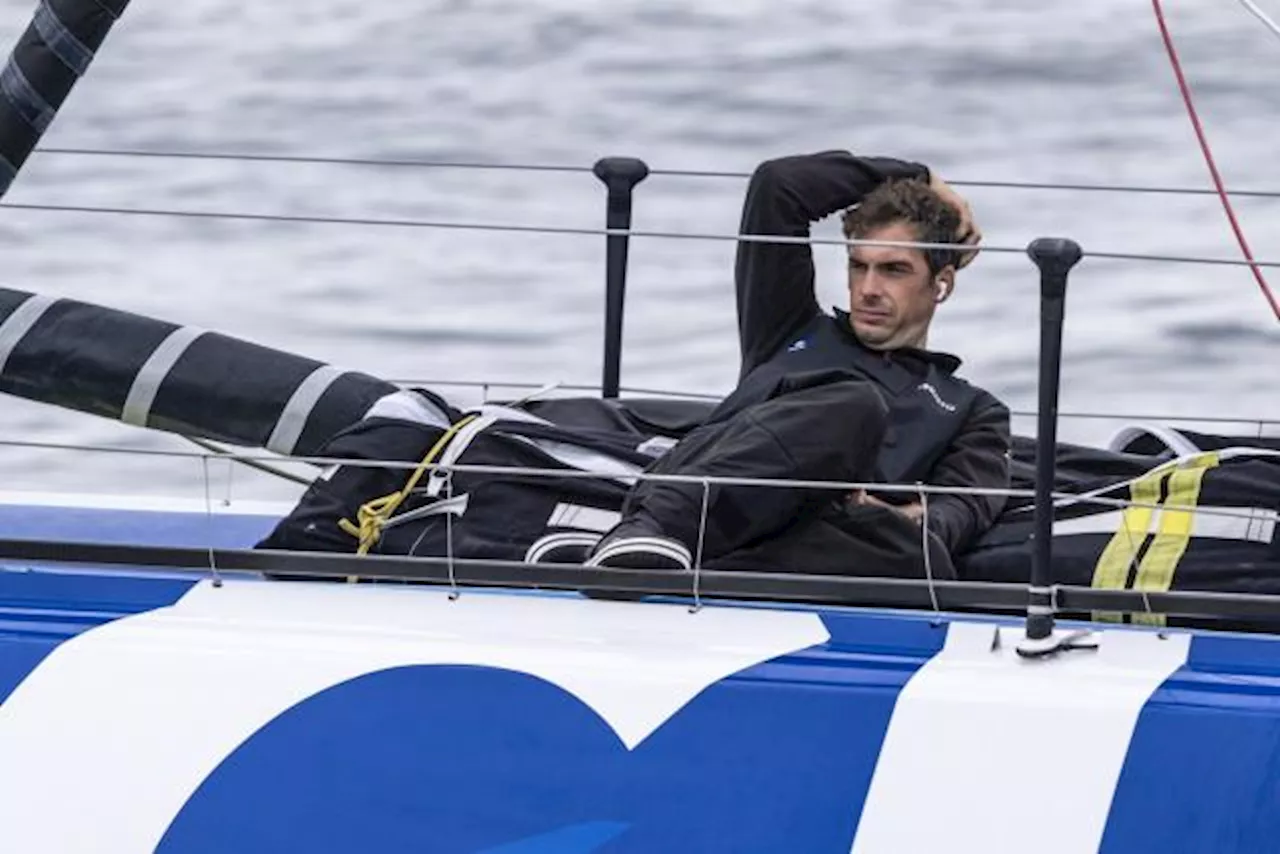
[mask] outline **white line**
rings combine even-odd
[[[57,302],[58,298],[40,294],[34,294],[12,311],[0,326],[0,375],[4,371],[7,361],[16,347],[50,306]]]
[[[167,336],[151,354],[136,375],[120,415],[120,421],[145,428],[156,396],[164,379],[185,351],[205,330],[194,327],[180,327]]]
[[[1081,854],[1098,850],[1120,773],[1139,714],[1152,693],[1187,660],[1190,636],[1126,631],[1100,632],[1097,651],[1075,651],[1040,660],[1021,659],[1014,648],[1024,629],[977,623],[952,623],[944,649],[912,677],[900,695],[883,744],[852,850],[856,854],[896,854],[902,852],[978,851],[1001,854],[1035,850],[1044,854]]]
[[[268,450],[287,455],[292,454],[314,407],[323,394],[345,371],[328,365],[324,365],[316,369],[297,387],[281,414],[266,444]]]

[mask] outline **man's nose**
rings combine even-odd
[[[860,284],[859,294],[865,301],[876,301],[883,297],[884,293],[883,279],[873,269],[867,271]]]

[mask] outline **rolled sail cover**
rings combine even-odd
[[[393,384],[361,373],[343,371],[323,363],[215,333],[76,301],[0,288],[0,392],[157,429],[300,456],[312,454],[334,433],[360,420],[376,400],[397,390]]]
[[[39,0],[32,21],[24,32],[0,75],[0,197],[5,193],[69,94],[76,81],[86,73],[93,58],[115,21],[123,14],[130,0]]]

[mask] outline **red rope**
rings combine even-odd
[[[1266,282],[1252,254],[1229,199],[1209,146],[1206,136],[1194,105],[1190,89],[1186,80],[1166,22],[1160,0],[1152,0],[1155,13],[1163,41],[1172,64],[1179,88],[1217,192],[1238,242],[1258,284],[1277,319],[1280,320],[1280,304]]]

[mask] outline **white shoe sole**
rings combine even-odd
[[[547,554],[557,549],[572,547],[583,547],[585,554],[589,552],[601,538],[600,534],[581,532],[559,532],[546,535],[534,542],[528,549],[524,558],[525,563],[541,563]]]
[[[681,569],[690,570],[692,566],[692,557],[688,548],[678,541],[662,537],[627,537],[613,541],[595,554],[586,562],[586,566],[595,567],[606,566],[604,562],[612,558],[651,555],[667,559],[677,564]]]

